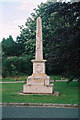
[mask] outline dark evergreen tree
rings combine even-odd
[[[38,9],[34,9],[35,12],[30,15],[32,15],[31,19],[30,16],[27,20],[25,29],[22,29],[21,35],[26,38],[25,46],[26,44],[26,53],[30,55],[31,53],[33,57],[34,55],[35,46],[36,26],[36,20],[39,15],[42,19],[43,36],[44,54],[44,58],[47,59],[47,72],[53,74],[61,74],[63,73],[65,75],[72,75],[77,77],[79,72],[79,49],[80,51],[79,44],[79,40],[80,34],[79,36],[80,28],[80,2],[70,3],[60,3],[56,2],[56,3],[47,1],[49,2],[45,3],[41,3],[38,7]],[[78,72],[75,72],[76,71]]]
[[[43,41],[44,57],[47,61],[46,65],[47,73],[50,74],[61,74],[67,76],[68,76],[72,75],[73,79],[75,77],[79,78],[80,68],[80,63],[79,65],[80,58],[79,60],[80,52],[79,42],[80,34],[80,2],[68,3],[64,3],[51,1],[47,1],[49,2],[39,4],[37,9],[34,9],[34,13],[31,14],[31,17],[28,18],[26,24],[25,22],[26,27],[22,26],[18,26],[20,27],[20,34],[21,35],[17,36],[16,45],[17,43],[16,51],[18,52],[17,55],[22,55],[23,53],[29,55],[31,59],[34,58],[35,52],[36,33],[36,20],[39,15],[42,19],[42,25]],[[8,40],[3,39],[3,44],[4,42],[3,49],[3,53],[4,53],[8,56],[13,56],[13,54],[14,52],[15,56],[14,49],[12,53],[11,45],[9,44],[12,44],[12,47],[14,42],[10,36]],[[5,46],[5,42],[7,42],[8,43],[7,41],[9,41],[8,47]],[[10,54],[10,50],[11,48],[11,53]],[[11,40],[12,42],[10,42]]]

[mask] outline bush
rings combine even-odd
[[[12,57],[8,57],[8,58],[2,60],[2,75],[3,77],[14,76],[17,74],[21,75],[19,74],[25,74],[30,75],[32,72],[32,65],[31,61],[32,57],[30,56],[25,55],[27,56],[15,57],[17,56]]]

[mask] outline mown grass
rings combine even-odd
[[[65,82],[55,82],[54,85],[54,91],[58,91],[60,92],[60,96],[50,95],[19,95],[18,92],[20,92],[23,88],[23,84],[25,83],[3,83],[2,86],[2,102],[10,102],[17,103],[15,102],[20,102],[24,103],[22,102],[33,103],[59,103],[63,104],[61,103],[66,104],[78,104],[78,82],[74,82],[76,81],[72,82],[68,84]]]

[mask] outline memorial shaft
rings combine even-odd
[[[43,49],[42,36],[42,22],[40,17],[38,17],[37,20],[36,33],[36,48],[35,59],[38,60],[43,60]]]
[[[45,64],[46,60],[43,59],[43,50],[42,35],[42,22],[40,17],[37,18],[36,33],[36,44],[35,59],[33,60],[31,60],[33,64],[33,71],[32,75],[27,78],[27,85],[26,83],[23,87],[23,93],[34,93],[32,94],[36,93],[40,93],[44,94],[47,93],[51,93],[49,94],[53,93],[53,84],[50,84],[50,77],[45,74]]]

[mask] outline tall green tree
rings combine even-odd
[[[31,14],[31,17],[28,18],[26,24],[25,22],[26,27],[22,26],[18,26],[20,27],[20,34],[21,35],[17,36],[16,45],[17,45],[16,47],[17,55],[28,54],[26,55],[30,56],[30,59],[34,59],[35,53],[36,34],[36,20],[39,15],[42,19],[42,25],[43,41],[44,59],[45,59],[47,60],[46,67],[47,65],[46,69],[48,74],[61,74],[66,76],[71,75],[74,77],[75,77],[79,78],[80,66],[79,62],[80,60],[79,58],[80,54],[79,40],[80,36],[79,34],[80,32],[80,2],[70,3],[62,3],[58,2],[54,3],[54,1],[49,1],[46,3],[41,3],[40,6],[39,4],[37,9],[34,9],[34,13]],[[13,56],[12,51],[11,49],[11,54],[10,53],[10,48],[8,51],[8,45],[7,47],[7,54],[5,48],[4,50],[6,54],[6,55],[10,56],[11,55]],[[9,39],[5,40],[5,38],[2,43],[6,43],[4,41],[6,41],[8,44],[7,40],[12,41],[10,37]],[[25,66],[22,70],[21,68],[22,72],[24,68],[24,72],[25,70]],[[15,54],[16,56],[16,53],[13,52]],[[5,47],[5,44],[4,45]]]
[[[9,38],[5,39],[6,38],[3,38],[2,43],[2,47],[3,55],[6,56],[12,56],[16,54],[16,50],[15,47],[16,49],[16,44],[13,39],[11,35],[10,34]]]
[[[8,57],[13,56],[19,56],[23,54],[24,52],[25,47],[23,46],[22,45],[20,42],[15,42],[12,37],[11,34],[6,40],[4,37],[1,43],[2,45],[2,49],[3,53],[2,51],[3,55],[4,56]]]
[[[80,23],[80,2],[70,3],[60,3],[56,2],[56,3],[47,1],[49,2],[45,3],[41,3],[38,7],[38,9],[34,9],[35,12],[31,14],[32,17],[27,19],[26,26],[26,28],[22,29],[21,34],[25,39],[27,41],[25,42],[26,48],[25,46],[27,55],[32,53],[32,56],[34,56],[35,43],[36,29],[36,20],[39,15],[42,19],[43,36],[44,54],[44,58],[47,59],[47,72],[53,74],[60,73],[76,75],[75,69],[76,71],[79,72],[78,66],[79,64],[79,44],[78,45],[79,41]],[[77,75],[79,74],[77,72]]]

